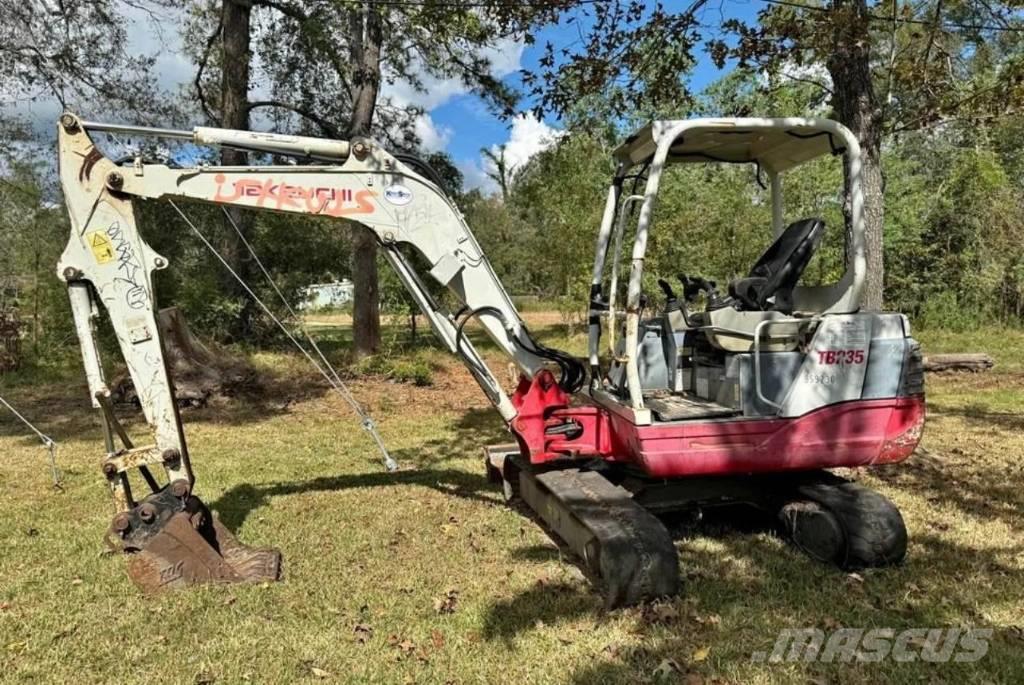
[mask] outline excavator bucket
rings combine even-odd
[[[255,548],[242,544],[209,510],[197,497],[175,498],[166,489],[146,499],[130,511],[115,516],[110,533],[121,538],[121,549],[129,555],[128,566],[129,576],[144,593],[152,594],[202,583],[227,583],[273,581],[279,580],[281,572],[281,553],[273,548]]]

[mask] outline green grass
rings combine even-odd
[[[1024,348],[1020,332],[957,337],[926,333],[926,349],[988,351],[998,358],[995,372],[929,378],[930,415],[922,452],[901,466],[854,474],[900,504],[912,536],[906,564],[854,578],[810,561],[770,534],[745,534],[722,528],[688,532],[677,540],[686,590],[658,620],[641,608],[608,613],[576,568],[523,512],[506,506],[482,473],[481,447],[510,437],[468,375],[430,347],[420,350],[432,367],[429,387],[378,378],[354,382],[352,391],[369,407],[403,470],[386,475],[372,446],[341,399],[325,392],[291,356],[259,354],[258,364],[278,375],[264,401],[237,401],[182,414],[199,480],[198,492],[247,543],[279,546],[285,558],[284,581],[266,585],[200,588],[146,600],[128,583],[120,557],[106,554],[101,540],[112,510],[97,466],[103,443],[81,379],[8,387],[5,396],[58,440],[65,490],[51,489],[41,447],[7,415],[0,421],[0,682],[167,683],[415,682],[420,683],[649,683],[666,658],[679,665],[666,682],[803,683],[1022,682],[1024,673],[1024,375],[1017,373],[1012,350]],[[989,653],[978,663],[755,664],[750,653],[769,649],[783,627],[986,627],[996,629]],[[454,613],[438,613],[435,602],[457,593]],[[131,430],[141,437],[143,425],[135,418]]]

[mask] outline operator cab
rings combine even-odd
[[[905,317],[897,314],[859,314],[865,270],[859,143],[846,128],[827,119],[705,119],[653,122],[626,140],[614,154],[620,166],[609,195],[600,232],[591,289],[590,354],[593,400],[638,425],[695,420],[793,417],[836,402],[897,394],[903,361],[912,343]],[[679,264],[677,274],[644,275],[648,241],[655,228],[655,200],[669,167],[694,164],[750,166],[770,205],[770,225],[765,225],[768,247],[751,263],[720,283],[703,273],[702,264]],[[790,172],[813,161],[835,157],[847,178],[849,237],[842,252],[841,277],[821,286],[801,282],[829,229],[842,237],[844,220],[837,201],[843,187],[837,176],[829,222],[822,216],[786,216],[783,191]],[[825,368],[812,350],[839,350],[851,360],[839,368]],[[656,279],[660,293],[643,292]],[[627,234],[634,240],[631,248],[624,244]]]

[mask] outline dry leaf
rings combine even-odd
[[[710,651],[710,647],[701,647],[694,652],[691,659],[695,662],[701,662],[706,660],[709,655]]]
[[[667,623],[679,618],[680,613],[677,607],[669,603],[657,602],[645,606],[642,612],[642,616],[645,621],[652,624],[663,623]]]
[[[310,669],[311,674],[321,679],[330,677],[331,674],[327,671],[323,669],[313,666],[311,666]]]
[[[855,582],[860,583],[864,583],[864,577],[857,573],[853,572],[848,574],[848,579]]]
[[[661,661],[659,665],[654,671],[652,675],[657,680],[665,680],[672,676],[673,674],[681,672],[681,670],[677,662],[672,659],[668,659],[666,658]]]
[[[216,681],[216,677],[211,671],[201,671],[194,676],[194,685],[213,685]]]
[[[366,623],[359,623],[354,626],[353,631],[355,634],[357,643],[363,644],[372,637],[373,631],[372,627]]]
[[[431,633],[431,640],[433,645],[435,649],[440,649],[444,646],[445,642],[444,636],[442,632],[438,630],[433,630]]]
[[[77,586],[83,584],[83,580],[81,578],[77,577],[71,581],[71,585]]]
[[[434,602],[434,610],[441,614],[451,614],[455,612],[458,599],[458,591],[454,589],[448,591],[444,597],[435,599]]]
[[[4,602],[0,603],[0,611],[5,611],[10,609],[11,607],[11,603],[9,602]]]
[[[416,648],[415,643],[410,640],[406,639],[398,643],[397,647],[407,656],[413,652]]]

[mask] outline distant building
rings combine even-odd
[[[352,301],[354,294],[354,285],[349,279],[343,279],[339,282],[312,284],[303,289],[304,297],[299,309],[308,310],[314,310],[340,308],[345,306]]]

